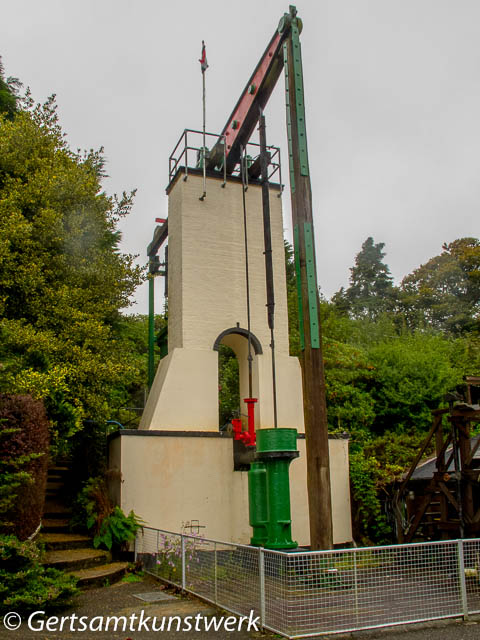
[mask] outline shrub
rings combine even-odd
[[[102,546],[110,550],[120,551],[127,549],[128,543],[134,540],[137,532],[142,527],[142,522],[132,510],[127,517],[120,507],[113,504],[109,496],[106,481],[102,478],[91,478],[80,493],[77,500],[77,514],[74,520],[74,525],[82,526],[93,532],[94,536],[93,542],[95,549]]]
[[[55,569],[47,569],[40,564],[42,551],[33,541],[21,541],[13,535],[0,536],[0,615],[12,610],[20,613],[42,609],[46,611],[66,606],[78,591],[75,578]]]
[[[30,397],[1,393],[0,398],[0,532],[13,534],[24,540],[38,528],[43,512],[47,475],[49,439],[48,422],[43,402]]]

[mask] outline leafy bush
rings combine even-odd
[[[43,403],[28,396],[20,396],[0,393],[0,532],[14,534],[23,540],[35,531],[40,522],[43,511],[47,474],[49,438],[48,423]]]
[[[109,550],[123,550],[128,547],[128,543],[134,540],[137,532],[142,527],[142,522],[132,510],[127,517],[119,506],[113,504],[109,496],[105,480],[101,478],[91,478],[80,493],[77,500],[77,515],[73,524],[77,526],[83,526],[88,530],[93,531],[94,537],[93,543],[95,548],[103,546]]]
[[[39,609],[47,611],[67,605],[78,592],[75,578],[55,569],[47,569],[40,564],[42,550],[32,541],[19,541],[14,535],[0,536],[0,615],[12,610],[22,613]]]

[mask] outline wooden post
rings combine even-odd
[[[299,308],[302,349],[301,361],[302,371],[307,463],[307,478],[310,525],[310,543],[313,550],[332,548],[333,542],[327,417],[324,372],[321,338],[320,310],[316,271],[311,190],[306,142],[305,117],[303,99],[303,84],[298,24],[293,19],[291,34],[286,43],[284,51],[285,59],[287,114],[287,125],[289,140],[292,212],[295,240],[294,244],[299,295]]]

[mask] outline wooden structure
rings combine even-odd
[[[467,385],[466,402],[454,403],[451,395],[449,408],[432,411],[433,421],[429,433],[410,468],[404,477],[396,493],[394,501],[398,541],[407,543],[422,537],[428,539],[444,539],[478,536],[480,531],[480,436],[472,437],[473,428],[480,423],[480,376],[469,376],[465,378]],[[434,441],[436,457],[425,463],[419,464],[422,457]],[[427,464],[433,469],[427,471]]]

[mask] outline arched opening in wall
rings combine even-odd
[[[240,404],[240,389],[239,364],[235,353],[232,348],[224,344],[220,344],[218,352],[219,353],[218,372],[219,406],[219,420],[220,430],[224,430],[228,428],[232,419],[238,417],[241,411]]]
[[[247,409],[244,399],[249,397],[248,334],[248,330],[236,327],[222,332],[214,343],[213,348],[219,352],[219,421],[220,429],[227,429],[232,418],[241,417],[245,427],[247,426]],[[250,340],[252,360],[252,397],[258,397],[258,368],[256,360],[256,356],[262,353],[261,344],[254,334],[250,333]]]

